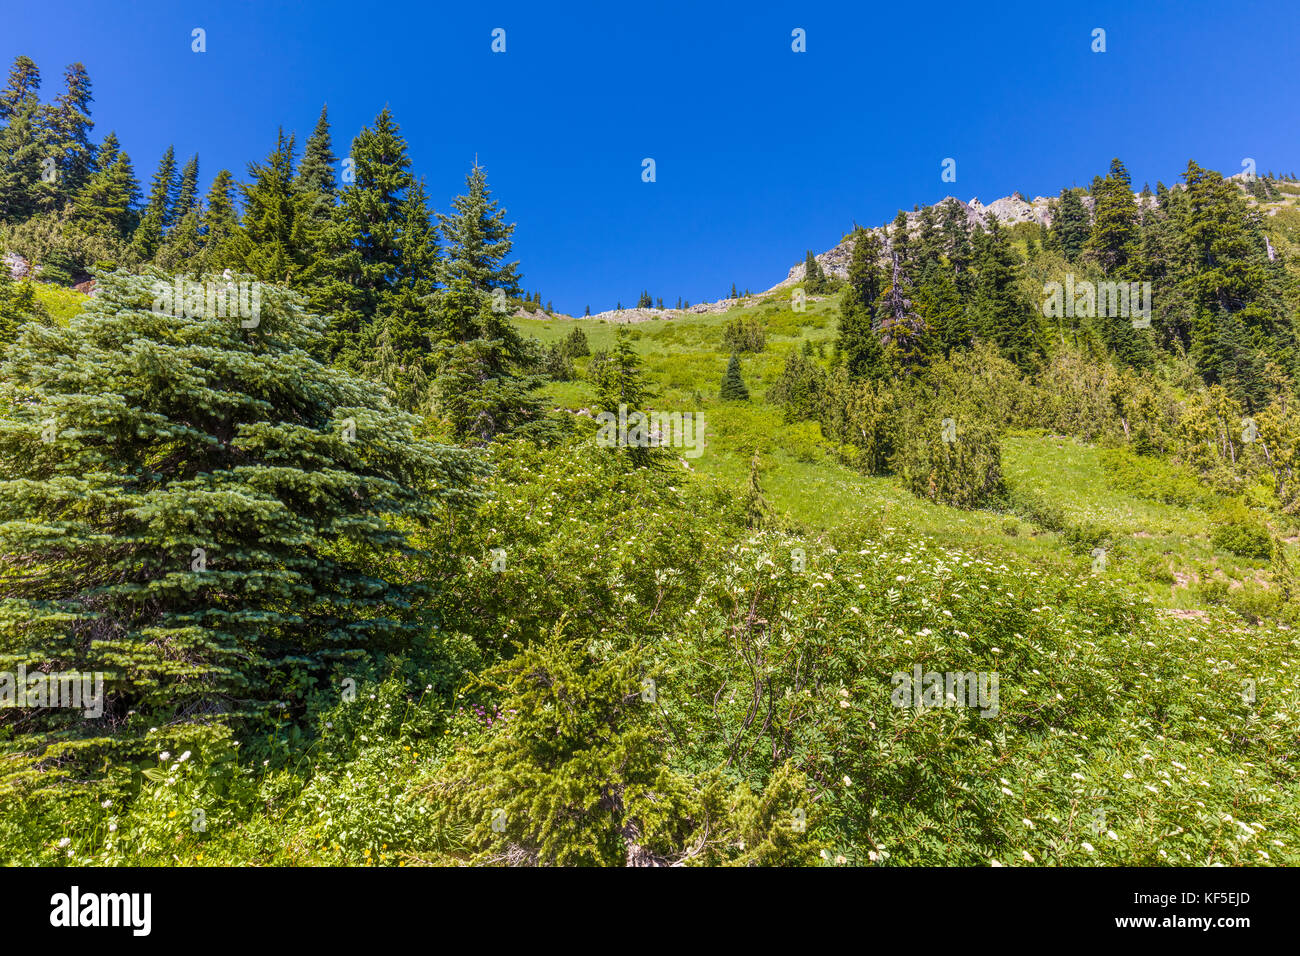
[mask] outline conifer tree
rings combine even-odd
[[[729,360],[721,386],[719,395],[720,399],[728,401],[743,401],[748,400],[749,394],[743,380],[740,361],[737,353],[732,353]]]
[[[239,316],[180,315],[157,306],[172,277],[155,271],[134,277],[121,272],[101,276],[99,294],[65,327],[27,327],[0,369],[0,578],[5,581],[7,639],[0,653],[0,667],[107,673],[104,720],[83,720],[80,713],[52,708],[29,713],[16,730],[28,764],[52,777],[83,773],[110,750],[131,761],[157,752],[146,728],[167,725],[170,742],[212,739],[210,726],[302,716],[314,687],[336,682],[359,657],[407,649],[429,629],[418,607],[426,586],[384,570],[383,554],[419,555],[407,535],[453,502],[465,500],[473,464],[462,452],[420,439],[418,421],[390,406],[373,385],[317,362],[321,325],[282,287],[261,288],[259,326],[244,329]]]
[[[1137,251],[1137,208],[1133,195],[1130,177],[1122,162],[1117,158],[1112,160],[1108,175],[1095,189],[1092,227],[1085,249],[1107,275],[1124,275],[1127,266]]]
[[[17,222],[26,220],[53,207],[57,199],[56,183],[49,180],[46,172],[53,157],[42,124],[41,109],[38,103],[25,99],[16,99],[13,109],[17,110],[0,133],[0,222]]]
[[[315,260],[311,276],[313,309],[332,318],[329,338],[331,353],[351,366],[361,362],[368,347],[364,341],[374,333],[369,327],[379,312],[382,297],[398,280],[400,270],[400,232],[409,212],[404,200],[413,183],[406,143],[391,112],[385,107],[371,126],[361,130],[352,142],[351,156],[355,181],[344,186],[328,226],[314,246]]]
[[[903,254],[908,247],[896,242],[890,253],[890,272],[889,283],[877,303],[878,326],[886,364],[895,372],[916,372],[928,364],[933,348],[931,331],[913,304],[913,284],[903,265]]]
[[[975,327],[981,337],[995,345],[1003,356],[1025,371],[1036,365],[1043,351],[1042,334],[1037,315],[1018,287],[1019,265],[1002,229],[996,219],[990,219],[987,231],[978,234],[978,277],[975,308]]]
[[[237,257],[231,246],[239,232],[239,223],[234,201],[235,182],[231,173],[223,169],[218,172],[209,190],[200,219],[200,231],[203,247],[200,256],[200,271],[218,271],[236,263]]]
[[[307,141],[294,183],[295,190],[302,198],[304,216],[308,233],[317,238],[330,220],[337,189],[337,182],[334,169],[337,159],[332,149],[332,142],[327,107],[322,107],[316,126]]]
[[[46,112],[39,102],[40,74],[35,62],[25,56],[18,56],[10,72],[6,86],[0,94],[0,119],[5,125],[0,128],[0,222],[19,222],[56,207],[59,197],[59,183],[51,181],[47,173],[51,162],[57,162],[56,148],[51,140]]]
[[[431,308],[430,298],[434,292],[441,256],[435,227],[427,203],[423,180],[410,186],[403,201],[401,226],[397,236],[397,260],[399,264],[391,285],[380,293],[375,321],[370,328],[378,337],[380,345],[373,360],[361,366],[395,390],[401,406],[410,410],[426,409],[428,400],[427,385],[436,373],[436,352],[440,342],[439,327]],[[368,336],[363,334],[360,340],[364,347]]]
[[[89,138],[94,125],[88,112],[92,98],[90,79],[84,65],[78,62],[68,66],[65,71],[64,90],[60,93],[50,114],[51,142],[59,164],[59,177],[57,186],[60,204],[70,200],[88,181],[94,162],[94,148]]]
[[[1076,189],[1063,189],[1057,201],[1054,218],[1051,229],[1055,246],[1060,249],[1067,262],[1075,262],[1083,251],[1089,238],[1090,230],[1089,214]]]
[[[823,294],[827,289],[827,280],[820,264],[810,249],[806,252],[804,287],[807,294],[812,295]]]
[[[189,270],[195,267],[203,247],[202,232],[202,211],[198,202],[198,158],[196,154],[187,161],[181,172],[175,205],[171,213],[173,225],[156,256],[156,262],[160,267],[170,270]]]
[[[490,294],[493,289],[500,288],[508,295],[518,294],[518,262],[506,262],[510,253],[515,225],[505,221],[505,213],[491,197],[484,168],[476,164],[467,178],[467,192],[452,202],[453,213],[439,215],[442,232],[448,248],[448,256],[445,268],[445,282],[449,285],[459,278],[466,278],[471,289]]]
[[[275,146],[263,163],[250,163],[248,167],[249,183],[240,186],[244,209],[242,228],[233,246],[241,268],[266,281],[282,282],[301,288],[312,261],[312,249],[299,195],[295,188],[295,140],[280,129]]]
[[[95,172],[74,199],[73,218],[89,232],[118,240],[129,239],[137,223],[136,205],[140,197],[139,184],[132,168],[129,156],[120,150],[114,149],[112,164]]]
[[[857,377],[875,377],[884,374],[883,351],[877,328],[876,306],[885,285],[885,275],[879,264],[880,242],[875,232],[859,229],[856,234],[851,254],[847,287],[840,305],[840,318],[837,348],[843,356],[850,375]]]
[[[181,172],[176,199],[171,211],[170,218],[173,223],[179,222],[182,217],[196,208],[198,204],[198,176],[199,166],[198,155],[193,155],[186,163]]]
[[[17,116],[30,109],[34,109],[39,105],[40,73],[36,63],[27,56],[19,55],[15,60],[9,74],[6,86],[0,93],[0,121],[10,122]]]
[[[620,405],[626,405],[629,411],[643,410],[645,403],[652,395],[627,328],[621,326],[616,333],[615,347],[612,353],[598,361],[594,357],[591,371],[592,386],[596,394],[594,409],[618,414]]]
[[[167,228],[171,223],[171,217],[178,189],[178,185],[173,146],[168,145],[152,180],[149,195],[132,239],[131,253],[137,262],[152,262],[163,242]]]

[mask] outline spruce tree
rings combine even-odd
[[[1019,288],[1019,266],[1015,253],[996,219],[990,219],[987,231],[978,234],[978,277],[975,308],[975,327],[980,337],[994,344],[1003,356],[1025,371],[1035,367],[1043,352],[1042,333],[1037,314]]]
[[[372,126],[362,129],[352,142],[350,157],[353,161],[354,182],[344,185],[329,223],[313,247],[314,264],[311,273],[311,304],[318,312],[331,316],[330,352],[352,366],[361,362],[369,346],[364,343],[374,335],[370,327],[379,311],[381,298],[400,279],[400,233],[409,211],[404,200],[413,183],[406,143],[391,112],[386,107],[376,118]]]
[[[153,272],[101,275],[99,293],[65,327],[27,327],[0,370],[0,580],[6,597],[0,668],[107,674],[104,720],[84,720],[80,712],[49,708],[5,719],[5,733],[40,782],[83,777],[110,752],[130,762],[157,755],[148,728],[165,726],[173,746],[212,740],[217,728],[241,723],[257,733],[304,714],[310,695],[337,682],[369,655],[407,650],[429,632],[420,605],[428,587],[387,568],[384,555],[420,556],[408,535],[453,502],[465,500],[473,466],[463,453],[419,438],[419,421],[391,407],[373,385],[319,363],[321,325],[291,292],[271,285],[261,288],[259,325],[248,330],[237,315],[189,314],[159,299],[172,277]]]
[[[851,254],[847,287],[841,302],[837,349],[843,355],[850,374],[855,377],[875,377],[884,374],[883,351],[877,328],[876,303],[884,289],[885,277],[879,263],[881,245],[875,232],[859,229],[856,234]]]
[[[239,232],[239,223],[234,201],[235,182],[231,173],[223,169],[218,172],[209,190],[200,219],[200,231],[203,248],[198,262],[201,272],[213,272],[221,270],[236,263],[237,257],[232,245]]]
[[[94,125],[88,113],[92,99],[91,83],[85,66],[78,61],[65,69],[64,89],[57,98],[50,114],[51,142],[55,153],[59,158],[59,178],[57,186],[60,204],[70,200],[88,181],[94,162],[94,148],[89,137]]]
[[[464,278],[472,289],[489,294],[496,288],[502,288],[507,295],[518,294],[518,262],[506,262],[510,253],[515,225],[505,221],[505,209],[499,209],[488,187],[485,169],[476,164],[467,178],[467,192],[452,201],[453,213],[439,215],[442,232],[448,248],[448,256],[445,268],[445,282],[449,285],[459,278]]]
[[[1075,262],[1083,251],[1089,239],[1090,229],[1089,214],[1076,189],[1063,189],[1057,201],[1055,213],[1051,229],[1055,246],[1060,249],[1067,262]]]
[[[750,397],[742,377],[741,364],[737,354],[732,352],[722,382],[719,394],[720,399],[727,401],[746,401]]]
[[[1108,175],[1095,190],[1092,228],[1085,249],[1107,275],[1123,276],[1130,261],[1137,253],[1137,206],[1134,200],[1129,174],[1120,159],[1112,159]]]

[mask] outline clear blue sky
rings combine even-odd
[[[248,160],[265,156],[280,124],[306,138],[324,101],[329,103],[338,154],[386,103],[393,108],[435,205],[445,211],[477,154],[512,221],[525,284],[568,313],[632,303],[643,286],[669,302],[714,300],[735,284],[758,291],[779,281],[808,248],[824,251],[856,222],[877,225],[902,209],[954,194],[989,201],[1018,189],[1029,197],[1087,183],[1117,155],[1127,162],[1136,184],[1175,181],[1189,158],[1231,174],[1250,156],[1262,171],[1300,171],[1300,3],[1290,2],[946,3],[459,3],[383,2],[113,3],[40,1],[6,4],[0,56],[30,55],[42,69],[47,99],[58,91],[63,65],[81,59],[94,81],[96,136],[115,128],[144,180],[169,142],[182,158],[198,151],[205,185],[222,166],[242,177]],[[191,29],[207,30],[207,53],[191,53]],[[491,30],[506,29],[507,53],[491,53]],[[957,159],[957,183],[939,179],[945,157]],[[806,30],[807,53],[791,52],[791,30]],[[657,183],[640,180],[644,157],[656,159]],[[1091,32],[1106,29],[1107,53],[1091,52]]]

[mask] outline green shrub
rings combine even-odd
[[[1008,507],[1015,513],[1046,531],[1060,532],[1066,528],[1067,522],[1063,508],[1040,495],[1031,488],[1023,486],[1015,486],[1010,489],[1007,498]]]
[[[1241,557],[1267,560],[1272,554],[1272,541],[1268,528],[1243,506],[1235,504],[1222,509],[1216,516],[1217,524],[1211,535],[1211,543],[1216,550],[1225,551]]]
[[[915,420],[895,459],[895,466],[909,490],[919,497],[965,509],[976,508],[996,500],[1003,492],[1000,443],[994,430],[982,422],[965,420],[955,423],[955,438],[942,419],[921,417]]]

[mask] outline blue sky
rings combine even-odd
[[[1189,158],[1231,174],[1250,156],[1262,171],[1299,172],[1300,3],[898,3],[592,4],[360,2],[122,3],[43,1],[8,5],[0,57],[31,56],[42,69],[47,99],[57,94],[64,64],[84,61],[94,82],[96,135],[115,129],[144,180],[169,142],[182,157],[199,152],[204,183],[222,166],[242,177],[247,161],[267,154],[280,124],[306,138],[324,101],[329,103],[338,154],[385,104],[391,105],[435,206],[445,211],[477,154],[512,221],[525,284],[569,313],[633,303],[643,287],[672,305],[680,295],[695,302],[719,298],[732,286],[766,289],[809,249],[825,250],[856,222],[872,225],[949,194],[989,201],[1017,190],[1031,196],[1087,183],[1117,155],[1127,163],[1136,184],[1175,181]],[[194,27],[207,30],[207,53],[190,52]],[[957,183],[940,180],[942,160],[956,159]],[[506,29],[506,53],[491,52],[492,29]],[[807,53],[790,50],[794,28],[806,30]],[[1091,52],[1093,29],[1106,30],[1106,53]],[[656,160],[657,182],[641,181],[645,157]]]

